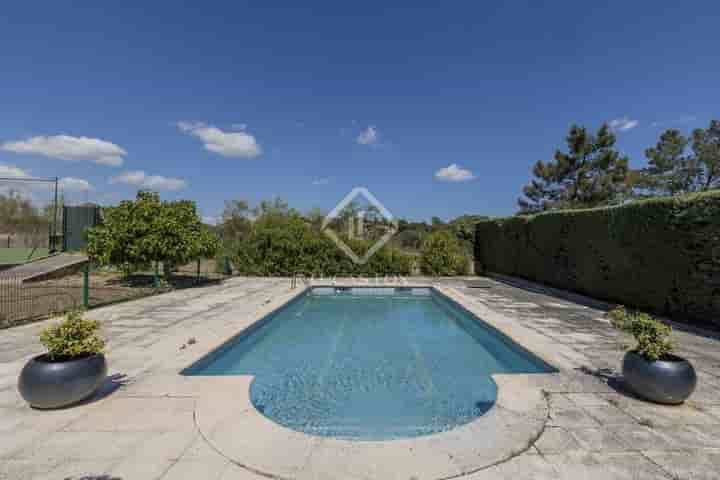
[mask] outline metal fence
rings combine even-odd
[[[100,267],[88,264],[79,267],[73,271],[63,272],[61,276],[51,274],[43,278],[27,280],[13,275],[11,271],[5,271],[0,277],[0,329],[27,323],[59,314],[75,308],[93,308],[181,289],[197,287],[220,282],[229,276],[226,265],[218,265],[214,259],[203,259],[173,269],[165,276],[163,269],[146,268],[126,274],[115,268]]]

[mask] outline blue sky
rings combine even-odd
[[[68,196],[111,203],[133,195],[138,185],[159,189],[166,198],[194,198],[204,216],[218,216],[226,199],[242,198],[253,202],[279,194],[301,210],[316,206],[329,211],[353,186],[367,186],[395,215],[419,219],[448,218],[466,213],[501,215],[515,213],[516,200],[535,160],[550,159],[573,122],[597,128],[602,122],[618,120],[619,147],[630,156],[634,167],[644,164],[643,149],[654,143],[663,128],[693,129],[720,117],[719,2],[406,2],[407,7],[387,5],[391,2],[226,2],[155,2],[9,2],[0,21],[0,175],[63,176]]]

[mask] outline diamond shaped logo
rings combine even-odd
[[[398,232],[398,222],[382,203],[365,187],[356,187],[339,203],[335,207],[325,218],[321,229],[353,262],[360,265],[364,264]],[[365,236],[369,213],[380,216],[384,220],[383,224],[384,234],[377,239],[362,257],[352,250],[332,227],[332,223],[339,218],[343,218],[347,231],[347,236],[351,239]],[[370,207],[356,211],[351,208],[348,216],[348,207],[351,207],[358,198],[364,198]]]

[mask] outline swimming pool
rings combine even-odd
[[[254,375],[249,395],[255,408],[265,416],[286,427],[309,434],[359,440],[382,440],[420,436],[444,431],[468,422],[488,411],[496,400],[497,388],[490,375],[494,373],[548,373],[556,370],[432,288],[347,288],[321,287],[311,289],[185,370],[185,375]]]

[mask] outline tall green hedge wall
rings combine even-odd
[[[671,316],[678,319],[720,325],[720,191],[715,191],[676,197],[638,201],[619,206],[581,210],[550,212],[529,216],[520,216],[479,222],[476,232],[475,255],[477,269],[516,276],[589,295],[593,297]]]

